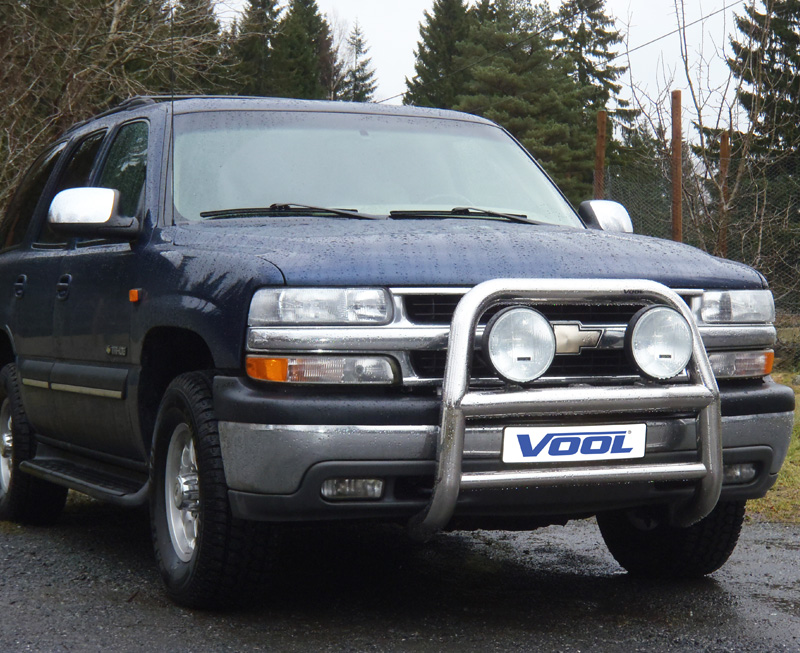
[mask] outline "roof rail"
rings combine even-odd
[[[62,137],[78,129],[86,124],[90,121],[120,112],[129,110],[143,106],[175,100],[220,98],[231,99],[242,99],[256,97],[260,96],[217,95],[207,95],[201,94],[195,95],[185,94],[183,95],[138,95],[127,98],[115,106],[105,110],[73,125],[64,131]]]
[[[126,99],[117,105],[103,111],[73,125],[64,131],[62,135],[66,135],[78,129],[86,124],[90,121],[120,112],[155,103],[164,99],[170,99],[170,96],[157,96],[137,95]]]

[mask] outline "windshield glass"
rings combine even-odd
[[[174,202],[176,211],[184,220],[201,220],[201,213],[234,209],[265,208],[274,204],[291,203],[351,210],[384,216],[393,211],[450,211],[458,206],[521,215],[537,222],[582,227],[571,208],[525,151],[496,126],[436,118],[314,112],[220,111],[175,115]]]

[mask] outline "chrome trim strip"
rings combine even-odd
[[[248,329],[247,347],[249,351],[255,352],[267,350],[287,350],[320,352],[327,351],[372,351],[403,350],[441,350],[446,348],[450,329],[445,326],[417,326],[409,324],[401,327],[391,325],[380,327],[257,327]]]
[[[702,336],[705,347],[709,350],[734,349],[749,349],[770,348],[775,345],[777,338],[777,333],[774,325],[734,325],[714,326],[702,324],[698,324],[698,328]]]
[[[45,389],[49,389],[51,387],[47,381],[43,381],[34,379],[22,378],[22,384],[27,386]]]
[[[632,477],[654,481],[699,478],[693,498],[676,511],[675,522],[682,526],[691,525],[706,516],[718,502],[722,484],[722,461],[720,395],[694,316],[684,300],[666,286],[648,280],[600,281],[573,279],[498,279],[479,284],[460,300],[453,315],[442,393],[442,414],[437,453],[437,472],[429,505],[409,523],[410,534],[419,539],[427,539],[447,524],[453,513],[462,485],[462,461],[467,418],[523,414],[529,417],[550,417],[554,412],[604,415],[621,410],[642,411],[669,410],[679,406],[699,409],[696,419],[698,458],[703,471],[678,464],[642,470],[640,465],[630,466]],[[688,366],[690,384],[679,386],[629,386],[621,388],[576,388],[489,393],[469,392],[471,359],[478,317],[492,304],[511,296],[523,297],[533,302],[576,302],[629,301],[633,297],[660,302],[679,311],[689,323],[692,333],[692,357]],[[508,472],[500,487],[534,484],[553,476],[552,470],[531,470],[522,472]],[[584,477],[581,482],[619,482],[621,471]],[[558,482],[567,482],[569,476],[563,476]]]
[[[110,390],[65,384],[58,383],[54,383],[50,385],[52,390],[99,397],[118,399],[122,399],[124,394],[120,391]]]
[[[470,289],[470,287],[393,287],[389,289],[394,296],[413,295],[465,295]]]

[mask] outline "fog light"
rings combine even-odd
[[[753,463],[738,464],[724,465],[723,470],[723,484],[745,484],[755,479],[757,472],[757,466]]]
[[[384,479],[354,478],[332,478],[324,481],[321,487],[321,493],[324,498],[331,500],[376,500],[381,498],[383,494],[384,484]]]
[[[513,307],[500,312],[488,323],[484,336],[484,350],[488,356],[493,367],[504,380],[520,383],[529,383],[545,373],[553,361],[556,349],[556,341],[553,329],[545,316],[532,308],[524,307]]]
[[[689,362],[692,352],[692,333],[688,322],[678,311],[666,306],[654,306],[640,311],[633,317],[626,333],[626,344],[629,354],[642,372],[653,379],[666,380],[674,377],[681,373]]]

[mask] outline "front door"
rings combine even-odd
[[[55,365],[51,378],[51,387],[59,397],[60,437],[75,446],[114,457],[141,462],[147,458],[141,440],[135,433],[129,410],[133,410],[126,401],[128,384],[133,367],[130,346],[131,319],[133,307],[128,292],[135,287],[136,277],[135,254],[129,242],[103,240],[79,240],[62,260],[59,277],[63,292],[56,299],[54,313],[55,328],[61,360]],[[99,171],[94,176],[94,186],[120,190],[119,212],[124,215],[136,215],[143,204],[143,193],[147,164],[148,122],[136,121],[123,125],[115,134]]]

